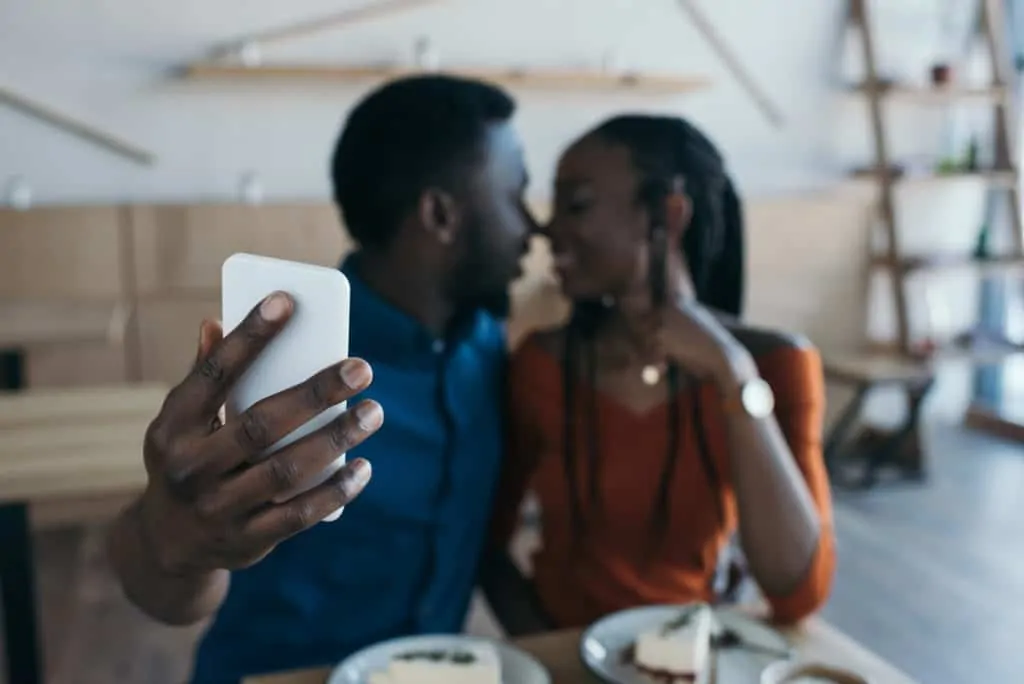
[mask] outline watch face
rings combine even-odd
[[[754,418],[765,418],[771,415],[774,409],[774,395],[770,386],[767,382],[760,378],[749,382],[743,387],[741,399],[745,410]]]

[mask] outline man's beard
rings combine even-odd
[[[471,230],[466,231],[469,242],[467,252],[470,257],[463,263],[455,280],[458,295],[464,315],[483,311],[499,319],[506,319],[511,312],[511,298],[509,292],[510,283],[498,284],[494,283],[495,268],[484,267],[478,259],[489,253],[482,241],[484,237],[484,232],[480,223],[476,223]],[[466,284],[473,284],[467,289]]]
[[[482,311],[498,319],[507,319],[511,312],[512,304],[509,287],[501,288],[493,287],[489,288],[479,287],[470,292],[463,289],[458,295],[458,317],[463,319]]]

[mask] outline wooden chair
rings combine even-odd
[[[853,356],[825,356],[825,372],[829,379],[854,386],[854,394],[835,420],[825,439],[824,456],[833,483],[840,486],[870,487],[875,483],[882,468],[892,466],[902,475],[914,479],[924,478],[925,462],[920,427],[921,411],[924,401],[935,382],[935,374],[928,364],[889,357]],[[871,389],[888,386],[900,388],[907,396],[907,408],[903,422],[896,429],[885,431],[875,428],[866,428],[854,436],[853,432],[865,401]],[[858,478],[851,480],[844,467],[852,460],[863,460],[863,469]]]

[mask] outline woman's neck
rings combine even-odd
[[[678,305],[692,300],[695,296],[693,284],[681,268],[670,268],[665,283],[664,302],[655,302],[651,287],[646,281],[634,285],[633,289],[622,296],[615,298],[611,303],[615,316],[627,319],[635,319],[645,317],[658,306],[669,306]]]

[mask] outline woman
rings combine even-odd
[[[511,449],[499,495],[495,533],[502,544],[512,535],[525,489],[537,492],[542,512],[542,548],[534,557],[534,587],[546,616],[561,627],[584,625],[609,612],[641,604],[714,599],[713,582],[719,555],[737,526],[750,571],[780,622],[793,622],[821,607],[829,590],[835,564],[830,495],[820,447],[824,399],[820,356],[804,341],[783,333],[752,329],[725,314],[739,315],[743,296],[740,205],[714,146],[691,125],[675,117],[623,116],[607,121],[571,146],[559,163],[554,215],[548,230],[563,289],[574,305],[569,325],[529,337],[515,353],[510,372]]]

